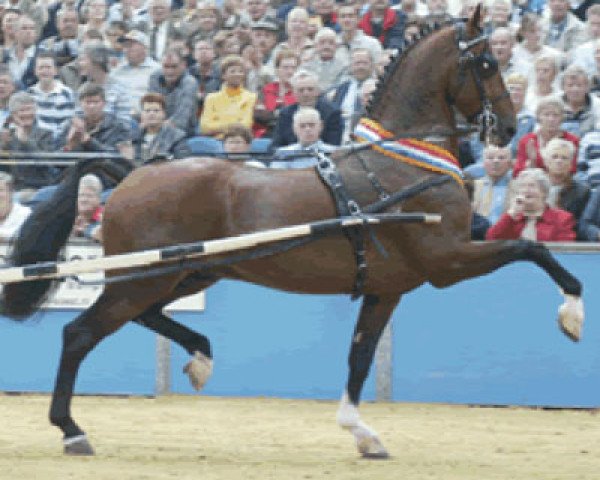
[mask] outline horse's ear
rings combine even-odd
[[[479,3],[471,17],[469,19],[467,25],[467,32],[471,35],[475,35],[481,30],[482,14],[482,10],[483,8],[481,3]]]

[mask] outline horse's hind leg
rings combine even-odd
[[[64,434],[65,453],[79,455],[92,455],[94,452],[83,431],[74,421],[71,416],[70,407],[77,374],[81,363],[87,355],[102,339],[111,334],[147,307],[141,303],[137,304],[121,296],[112,297],[107,288],[93,305],[64,327],[63,332],[63,343],[58,372],[50,408],[50,422],[61,429]],[[152,292],[148,292],[148,296],[152,299]]]
[[[365,295],[357,324],[355,328],[349,358],[349,375],[346,390],[343,395],[338,411],[337,418],[339,425],[351,432],[355,438],[359,452],[366,458],[387,458],[388,454],[374,430],[361,421],[358,409],[362,388],[370,369],[377,344],[382,333],[400,299],[400,295],[379,296]]]
[[[584,314],[583,303],[581,299],[582,284],[555,259],[545,245],[535,242],[523,240],[478,243],[466,243],[445,252],[446,258],[438,258],[429,264],[433,266],[430,281],[435,287],[445,287],[465,279],[477,277],[494,271],[503,266],[516,261],[531,261],[544,270],[560,288],[565,297],[565,302],[559,309],[559,322],[561,330],[571,339],[575,341],[579,340]]]
[[[197,391],[201,390],[212,373],[212,355],[210,343],[207,337],[192,330],[170,318],[161,311],[163,304],[161,304],[153,307],[137,318],[133,321],[140,325],[150,329],[159,334],[177,343],[189,353],[193,357],[184,368],[184,373],[188,374],[191,384]]]

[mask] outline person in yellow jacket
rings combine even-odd
[[[223,83],[220,91],[208,94],[205,99],[203,111],[200,118],[200,135],[220,137],[231,124],[241,124],[248,128],[252,128],[254,107],[257,99],[257,95],[245,89],[246,69],[243,59],[237,55],[229,55],[222,60],[221,67],[221,75]]]

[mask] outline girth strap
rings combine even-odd
[[[316,169],[323,182],[329,189],[332,195],[336,205],[336,209],[339,216],[362,216],[362,212],[357,202],[350,197],[342,178],[334,162],[323,153],[315,150],[314,154],[318,159]],[[352,300],[356,299],[363,295],[363,290],[367,276],[367,264],[365,246],[364,230],[362,226],[359,226],[345,229],[344,233],[350,242],[354,251],[357,267],[357,271],[355,281],[352,292]]]

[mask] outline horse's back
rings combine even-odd
[[[147,165],[132,172],[118,187],[107,202],[103,223],[106,254],[111,254],[120,252],[223,237],[310,221],[335,216],[333,204],[325,188],[311,169],[296,171],[276,171],[248,166],[215,158],[192,158],[178,161]]]

